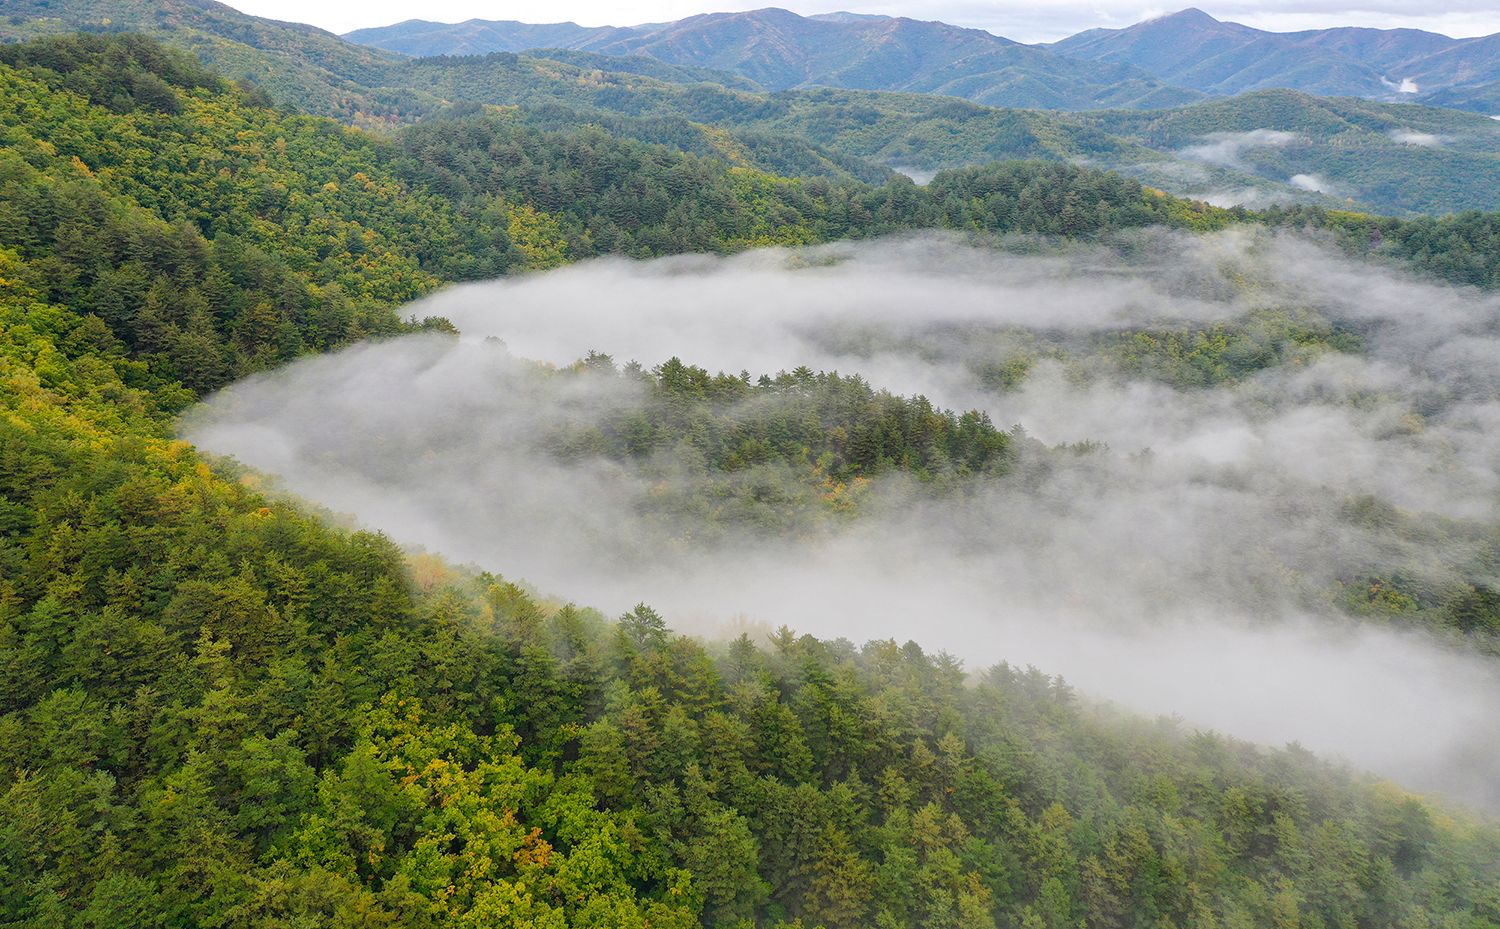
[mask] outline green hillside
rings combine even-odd
[[[83,30],[99,32],[139,31],[189,50],[229,78],[254,83],[282,103],[356,124],[387,123],[411,118],[433,104],[418,90],[387,89],[389,69],[401,56],[350,44],[329,33],[312,27],[248,16],[212,0],[16,0],[6,5],[6,16],[0,20],[0,39],[14,40]]]
[[[1453,110],[1316,97],[1289,91],[1270,91],[1165,110],[1114,110],[1072,114],[996,109],[933,96],[823,89],[764,94],[731,90],[712,84],[667,84],[644,76],[578,68],[563,62],[501,53],[482,57],[416,60],[406,67],[411,81],[447,98],[523,107],[523,114],[543,106],[575,110],[574,120],[608,119],[594,114],[622,114],[628,118],[681,119],[731,130],[803,139],[825,152],[923,172],[1013,158],[1045,158],[1118,170],[1180,195],[1202,197],[1245,188],[1263,192],[1252,206],[1278,202],[1348,206],[1401,215],[1500,209],[1500,122]],[[1247,144],[1222,155],[1205,155],[1234,133],[1281,134],[1273,144]]]
[[[1500,209],[1500,147],[1500,123],[1471,114],[1425,106],[1384,104],[1349,98],[1325,98],[1289,91],[1265,91],[1154,114],[1116,111],[1083,115],[1079,118],[1103,131],[1163,150],[1182,150],[1213,143],[1232,133],[1281,132],[1291,136],[1276,145],[1252,146],[1227,165],[1258,177],[1283,180],[1302,174],[1319,178],[1328,194],[1376,211],[1405,215]]]
[[[1165,109],[1075,112],[991,108],[945,95],[955,89],[912,84],[921,94],[821,88],[765,93],[737,76],[693,64],[574,51],[411,59],[351,44],[320,30],[246,16],[211,0],[146,4],[116,0],[26,0],[0,24],[0,40],[85,28],[98,31],[139,30],[192,51],[228,76],[266,90],[275,101],[358,125],[388,128],[440,113],[463,112],[476,104],[519,108],[518,118],[540,129],[569,130],[595,123],[616,134],[782,175],[881,181],[892,167],[926,178],[936,171],[1006,159],[1039,158],[1117,170],[1176,194],[1253,207],[1299,204],[1407,215],[1500,209],[1500,123],[1450,110],[1271,91]],[[1245,149],[1244,156],[1202,158],[1197,152],[1222,146],[1224,132],[1292,133],[1296,138]],[[1090,105],[1124,105],[1131,101],[1103,95]],[[1061,105],[1036,98],[1031,106]]]
[[[412,329],[394,307],[450,279],[551,265],[587,247],[658,253],[935,224],[1098,235],[1112,224],[1224,222],[1113,176],[1038,163],[956,172],[927,190],[782,179],[603,134],[543,134],[496,117],[437,124],[394,143],[322,119],[268,109],[189,62],[142,40],[84,38],[6,49],[0,76],[0,764],[0,923],[28,927],[551,926],[689,927],[1456,926],[1500,926],[1500,830],[1315,760],[1299,749],[1272,751],[1111,714],[1041,673],[1000,666],[966,676],[953,659],[908,644],[824,642],[786,631],[711,648],[676,634],[646,605],[617,618],[535,597],[508,580],[405,554],[382,536],[342,529],[292,501],[259,492],[257,476],[206,461],[172,434],[174,413],[224,380],[353,341]],[[842,463],[921,471],[962,460],[972,475],[1006,467],[1010,439],[985,422],[812,372],[777,386],[809,409],[835,408],[875,457]],[[716,391],[749,389],[683,364],[655,372],[660,403],[714,427]],[[450,163],[476,144],[524,148],[531,161]],[[622,216],[597,218],[576,193],[620,204]],[[668,239],[684,212],[699,221],[682,240]],[[661,218],[633,216],[665,190]],[[1071,204],[1074,228],[1053,228]]]

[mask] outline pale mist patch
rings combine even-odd
[[[1260,209],[1297,202],[1297,197],[1283,190],[1252,187],[1213,190],[1196,197],[1211,205],[1226,208],[1238,206],[1250,209]]]
[[[1444,147],[1448,141],[1447,137],[1434,134],[1405,129],[1392,129],[1389,134],[1390,138],[1398,143],[1430,148],[1437,148]]]
[[[1275,182],[1256,183],[1245,173],[1205,162],[1178,160],[1123,169],[1148,185],[1171,189],[1178,195],[1200,200],[1211,205],[1228,208],[1237,206],[1258,209],[1304,201],[1308,198]]]
[[[1223,132],[1206,134],[1198,144],[1183,148],[1178,152],[1183,157],[1242,170],[1249,169],[1243,157],[1247,152],[1259,148],[1281,148],[1300,140],[1296,133],[1267,129],[1256,129],[1244,132]]]
[[[1450,527],[1495,520],[1500,491],[1500,302],[1489,296],[1421,283],[1284,236],[1241,232],[1199,238],[1146,234],[1113,249],[1065,246],[1009,254],[936,237],[646,262],[602,260],[544,274],[453,288],[409,308],[454,319],[466,338],[414,337],[358,347],[237,383],[194,412],[183,432],[198,445],[278,476],[284,487],[396,537],[614,612],[646,600],[679,628],[711,634],[738,619],[860,641],[889,637],[955,653],[973,669],[1004,659],[1061,674],[1087,692],[1269,744],[1295,741],[1413,785],[1500,810],[1500,666],[1419,632],[1351,622],[1309,593],[1392,566],[1416,564],[1439,584],[1485,573],[1472,537]],[[700,543],[692,523],[662,522],[651,503],[666,485],[690,492],[702,475],[660,461],[645,469],[610,459],[556,455],[553,436],[560,423],[583,429],[639,407],[642,391],[623,379],[537,373],[527,358],[565,365],[592,349],[653,364],[675,355],[711,370],[774,372],[800,365],[865,374],[876,385],[987,413],[1048,443],[1100,440],[1109,448],[1085,454],[1030,452],[1010,475],[938,496],[897,477],[878,480],[854,522],[789,538],[747,532]],[[1096,376],[1042,356],[1018,389],[995,392],[978,372],[1019,344],[1074,346],[1143,326],[1202,325],[1290,307],[1307,307],[1362,334],[1363,354],[1321,353],[1217,388],[1178,389],[1154,379]],[[1449,525],[1447,533],[1406,535],[1391,527],[1406,518]]]
[[[1299,189],[1317,193],[1335,193],[1333,185],[1319,175],[1307,173],[1293,175],[1288,179],[1288,183]]]
[[[907,177],[919,186],[925,186],[930,183],[937,173],[935,170],[917,168],[908,166],[892,166],[891,169]]]

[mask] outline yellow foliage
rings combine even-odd
[[[526,203],[510,203],[501,199],[496,204],[506,217],[506,231],[513,247],[522,254],[528,269],[546,269],[560,266],[568,261],[566,239],[556,218]]]

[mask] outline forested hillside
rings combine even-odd
[[[1177,147],[1204,166],[1232,167],[1266,179],[1301,179],[1303,185],[1340,199],[1400,215],[1453,213],[1463,209],[1495,210],[1500,204],[1479,188],[1495,189],[1491,176],[1500,166],[1495,145],[1497,122],[1476,115],[1423,106],[1382,104],[1345,98],[1323,98],[1281,90],[1246,94],[1227,100],[1215,100],[1171,111],[1154,120],[1148,115],[1119,111],[1082,117],[1101,130],[1157,148]]]
[[[1472,211],[1448,217],[1403,220],[1358,213],[1312,209],[1272,209],[1264,215],[1267,222],[1310,230],[1331,231],[1342,246],[1359,255],[1396,257],[1404,264],[1437,278],[1490,289],[1500,287],[1500,214]]]
[[[1227,206],[1307,205],[1405,215],[1432,215],[1500,207],[1500,164],[1494,155],[1500,123],[1456,110],[1315,97],[1283,90],[1158,109],[1164,99],[1125,79],[1093,84],[1094,106],[1150,105],[1150,110],[1092,110],[1081,113],[986,106],[960,98],[973,90],[970,65],[984,71],[986,56],[964,56],[910,84],[911,93],[819,87],[768,93],[738,74],[697,66],[690,49],[669,61],[575,50],[412,58],[348,43],[318,29],[247,16],[214,1],[26,0],[0,21],[0,42],[84,29],[94,32],[140,30],[200,56],[236,82],[264,90],[277,102],[354,125],[388,130],[439,114],[498,105],[534,128],[573,131],[587,125],[773,174],[877,181],[894,168],[924,179],[937,171],[1030,157],[1116,170],[1161,189]],[[1080,106],[1055,100],[1057,75],[1033,63],[1003,69],[993,103],[1014,92],[1027,107]],[[897,47],[901,62],[948,52],[918,36],[929,25],[891,19],[891,41],[875,42],[877,59]],[[827,82],[857,88],[885,86],[867,79],[858,51],[843,50],[855,57],[833,68],[844,76]],[[1045,53],[999,40],[1002,57]],[[730,29],[728,54],[745,37]],[[750,15],[722,22],[755,25]],[[817,30],[838,24],[811,20]],[[1066,70],[1082,64],[1060,58]]]
[[[723,87],[720,83],[662,79],[637,69],[620,70],[608,56],[557,55],[550,57],[499,53],[482,56],[417,59],[403,65],[399,80],[454,100],[520,107],[523,120],[542,107],[573,121],[688,120],[730,134],[719,155],[731,154],[735,136],[768,134],[798,140],[828,154],[925,173],[1005,159],[1036,158],[1109,167],[1174,192],[1255,206],[1278,202],[1306,202],[1338,207],[1361,206],[1396,214],[1437,214],[1500,206],[1493,193],[1500,170],[1494,152],[1500,124],[1479,115],[1435,108],[1313,96],[1289,91],[1272,91],[1157,110],[1100,110],[1078,113],[992,108],[942,96],[819,88],[768,94]],[[784,171],[789,163],[766,163],[761,166]]]
[[[676,634],[646,605],[616,619],[536,596],[506,579],[407,555],[382,536],[342,529],[172,437],[174,414],[206,390],[301,355],[444,322],[401,320],[397,306],[450,280],[542,267],[608,251],[647,255],[809,241],[925,226],[1097,236],[1113,228],[1158,222],[1211,227],[1232,219],[1087,169],[1023,163],[944,174],[927,188],[782,178],[599,133],[540,133],[497,115],[430,125],[391,141],[274,108],[148,41],[91,37],[4,48],[0,76],[0,691],[0,924],[31,927],[544,926],[1225,926],[1500,926],[1500,832],[1479,821],[1318,762],[1299,749],[1272,751],[1112,715],[1035,670],[972,669],[909,644],[824,642],[787,631],[712,648]],[[1013,441],[984,420],[811,371],[753,386],[683,364],[652,372],[656,400],[678,414],[659,433],[607,436],[610,455],[640,455],[688,436],[728,472],[737,454],[793,458],[804,445],[832,481],[888,469],[923,476],[1004,471]],[[847,447],[799,418],[716,435],[715,392],[793,392],[864,440]],[[795,427],[796,450],[754,440]]]
[[[214,0],[12,0],[0,25],[0,36],[13,40],[75,32],[138,32],[169,41],[197,55],[227,77],[260,86],[285,105],[358,124],[385,123],[410,118],[432,107],[436,102],[414,90],[385,89],[387,71],[400,57],[345,42],[317,28],[248,16]]]

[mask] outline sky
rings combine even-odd
[[[457,22],[472,18],[543,23],[569,20],[585,25],[626,25],[674,20],[697,13],[751,9],[775,5],[805,14],[843,10],[935,20],[984,29],[1025,43],[1051,41],[1094,27],[1118,28],[1180,8],[1176,6],[1144,6],[1137,0],[615,0],[509,0],[358,0],[232,0],[230,6],[255,15],[308,23],[339,33],[411,19]],[[1423,29],[1459,37],[1500,33],[1500,0],[1452,0],[1440,5],[1411,0],[1277,0],[1255,3],[1231,0],[1199,6],[1217,18],[1275,31],[1346,26]]]

